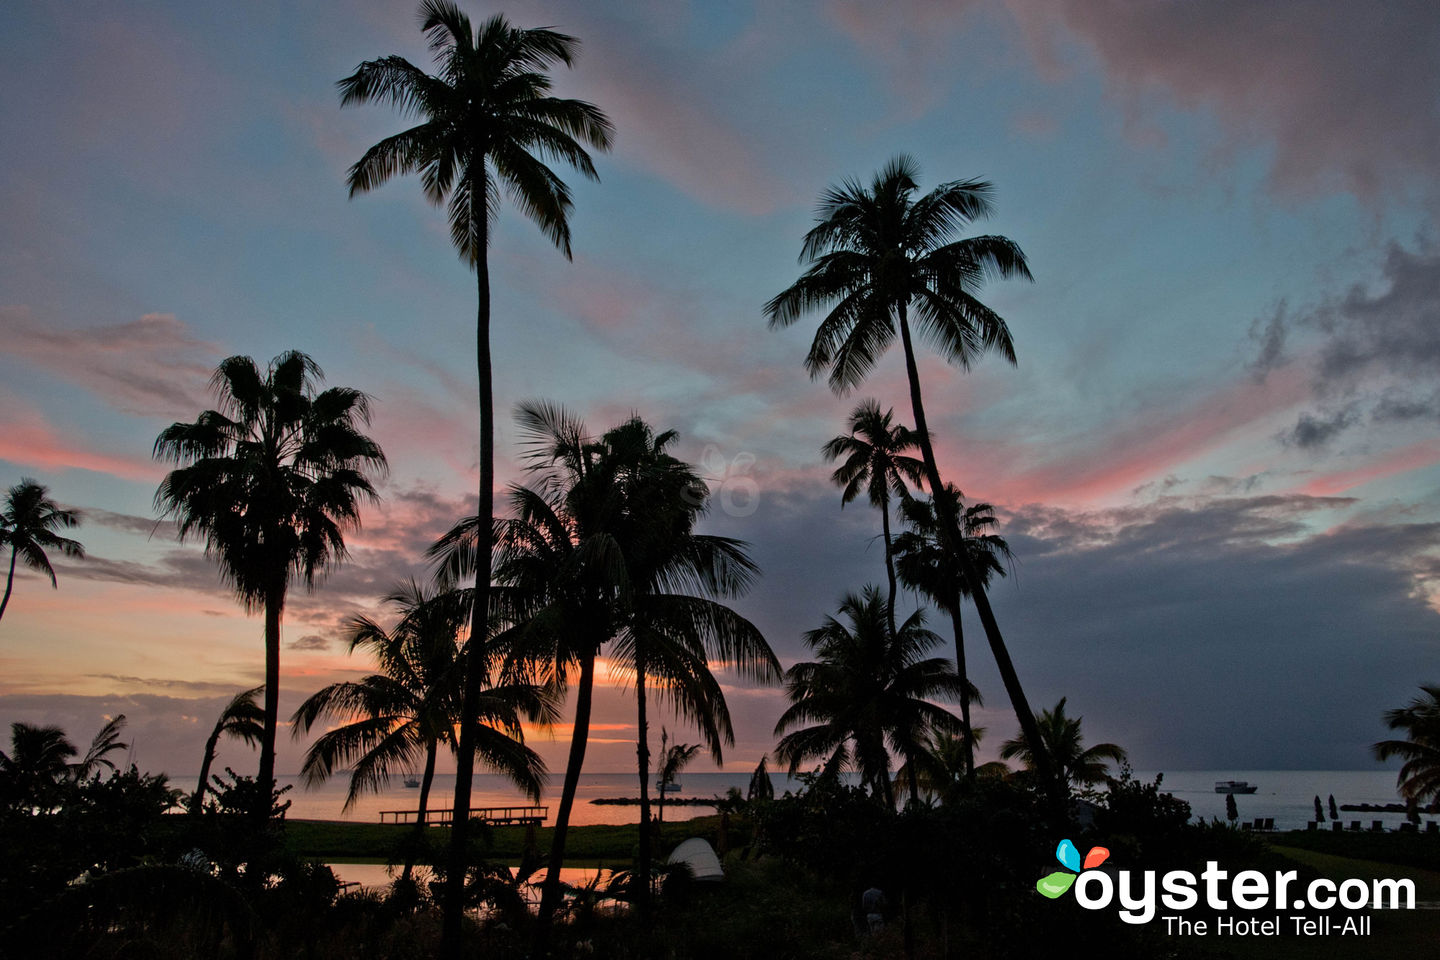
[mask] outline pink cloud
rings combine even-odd
[[[0,434],[0,459],[45,471],[81,469],[108,474],[127,480],[154,483],[160,479],[164,469],[145,458],[120,456],[89,448],[63,435],[50,424],[42,413],[9,398],[0,397],[0,418],[7,424]]]
[[[78,329],[60,329],[51,324],[37,323],[25,307],[0,307],[0,353],[26,362],[93,393],[124,413],[187,418],[209,402],[207,384],[221,350],[216,344],[193,337],[186,325],[170,314],[146,314],[137,320]]]
[[[997,445],[987,443],[959,444],[963,455],[941,446],[936,452],[946,476],[983,478],[986,498],[1002,504],[1049,503],[1087,504],[1125,497],[1143,483],[1162,478],[1179,466],[1216,449],[1271,414],[1291,406],[1306,395],[1307,385],[1302,372],[1288,369],[1272,375],[1264,384],[1246,377],[1186,407],[1144,412],[1107,434],[1034,463],[1034,445],[1026,442]]]
[[[1366,465],[1353,469],[1322,474],[1302,485],[1297,492],[1315,496],[1333,496],[1353,490],[1368,483],[1440,463],[1440,441],[1423,440],[1418,442],[1387,452]]]

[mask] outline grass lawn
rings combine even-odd
[[[1281,914],[1281,936],[1260,938],[1210,937],[1202,944],[1198,937],[1189,944],[1201,948],[1202,955],[1217,958],[1296,960],[1394,960],[1398,957],[1433,957],[1440,946],[1440,910],[1419,909],[1412,911],[1371,911],[1371,931],[1367,937],[1341,936],[1334,931],[1328,936],[1296,936],[1288,912]],[[1368,851],[1374,856],[1404,860],[1424,859],[1428,854],[1414,836],[1395,834],[1347,837],[1342,834],[1331,839],[1300,833],[1279,836],[1269,850],[1278,863],[1266,862],[1265,868],[1298,869],[1302,883],[1321,876],[1338,882],[1347,879],[1409,878],[1415,883],[1417,903],[1440,901],[1440,870],[1292,846],[1296,840],[1311,846],[1329,846],[1355,852]],[[1338,919],[1348,913],[1338,909],[1331,912],[1332,921],[1338,929]]]

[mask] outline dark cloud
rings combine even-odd
[[[1323,448],[1348,428],[1359,421],[1356,405],[1352,404],[1341,409],[1323,414],[1302,412],[1293,428],[1281,434],[1282,443],[1309,450]]]
[[[1368,744],[1384,735],[1379,713],[1407,698],[1416,681],[1440,675],[1440,618],[1422,591],[1435,575],[1440,524],[1346,525],[1322,534],[1311,527],[1315,516],[1350,504],[1338,498],[1254,497],[1169,504],[1082,517],[1055,511],[1014,517],[1004,530],[1020,558],[1021,585],[997,585],[991,595],[1033,706],[1046,706],[1066,695],[1086,717],[1091,738],[1125,743],[1140,766],[1184,768],[1353,768],[1369,764]],[[994,707],[1003,695],[973,620],[978,681]]]
[[[1287,305],[1282,301],[1262,324],[1261,318],[1256,318],[1252,323],[1248,336],[1258,347],[1255,358],[1250,363],[1251,370],[1261,379],[1272,370],[1284,365],[1288,360],[1285,351],[1287,331]]]
[[[1440,394],[1431,386],[1440,375],[1440,249],[1424,244],[1413,250],[1392,242],[1385,248],[1377,284],[1355,284],[1343,293],[1325,298],[1312,308],[1288,314],[1283,305],[1261,326],[1257,319],[1250,332],[1258,350],[1250,366],[1261,376],[1288,361],[1282,356],[1286,343],[1307,337],[1310,359],[1310,387],[1321,408],[1301,412],[1294,427],[1280,435],[1281,442],[1303,448],[1321,448],[1352,427],[1365,422],[1392,424],[1440,417]]]
[[[1050,706],[1064,695],[1085,719],[1089,738],[1123,743],[1141,768],[1364,768],[1371,763],[1367,745],[1384,736],[1381,711],[1407,700],[1418,681],[1440,676],[1440,618],[1423,591],[1440,581],[1440,523],[1378,525],[1356,521],[1324,529],[1358,506],[1353,497],[1242,496],[1174,498],[1092,515],[1039,507],[1005,518],[1001,528],[1019,557],[1012,576],[991,586],[992,600],[1033,709]],[[717,531],[743,536],[750,530],[767,575],[739,607],[758,624],[786,663],[809,656],[799,637],[832,610],[842,591],[884,581],[883,561],[873,540],[880,528],[874,510],[841,509],[825,491],[763,499],[760,512]],[[969,664],[988,702],[983,717],[996,743],[1014,733],[1015,724],[979,624],[967,609],[965,624]],[[761,743],[783,704],[778,694],[742,699],[746,742]],[[932,616],[931,625],[949,638],[948,623]],[[1249,478],[1216,478],[1243,490]]]
[[[1378,291],[1357,283],[1347,293],[1322,305],[1306,321],[1328,336],[1320,354],[1317,372],[1322,387],[1342,390],[1368,374],[1432,378],[1440,374],[1440,250],[1425,248],[1413,251],[1393,243],[1387,247]]]
[[[1389,390],[1384,393],[1375,404],[1371,412],[1372,418],[1378,422],[1405,422],[1417,420],[1440,418],[1440,392],[1422,396],[1413,395],[1400,390]]]
[[[1310,194],[1341,190],[1366,198],[1403,195],[1411,188],[1433,190],[1433,171],[1440,166],[1440,120],[1434,93],[1440,86],[1440,8],[1426,0],[1402,0],[1364,9],[1363,15],[1344,0],[1261,2],[1254,0],[1217,0],[1207,3],[1154,3],[1143,0],[1012,0],[1007,4],[1026,31],[1033,51],[1043,64],[1057,65],[1064,40],[1080,39],[1099,59],[1112,92],[1136,116],[1149,116],[1157,105],[1155,94],[1183,108],[1211,110],[1226,135],[1226,148],[1268,146],[1271,183],[1282,192]]]
[[[285,645],[288,649],[306,651],[322,651],[328,649],[330,645],[330,640],[319,634],[307,634]]]

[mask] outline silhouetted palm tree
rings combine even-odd
[[[202,812],[204,795],[207,791],[210,772],[221,737],[228,736],[242,741],[252,748],[262,742],[264,734],[264,709],[256,702],[263,691],[262,685],[238,693],[230,700],[220,714],[206,742],[197,788],[190,801],[189,812],[196,817]]]
[[[644,422],[634,418],[597,439],[563,409],[537,403],[521,405],[517,417],[527,441],[529,466],[537,478],[533,487],[511,487],[512,518],[495,522],[500,548],[495,568],[500,605],[517,624],[521,647],[535,651],[552,684],[577,683],[571,745],[551,847],[551,869],[542,899],[542,924],[557,904],[559,872],[574,796],[586,752],[597,657],[610,642],[612,663],[635,669],[639,709],[644,709],[646,691],[653,687],[700,729],[713,753],[734,739],[722,691],[708,666],[714,658],[760,680],[779,675],[778,664],[758,630],[719,601],[743,592],[755,572],[741,542],[692,532],[708,495],[688,466],[663,453],[674,434],[654,434]],[[432,550],[448,576],[469,576],[479,540],[475,517],[452,529]],[[649,775],[642,712],[636,755],[643,778]],[[642,869],[648,865],[649,818],[642,813]]]
[[[8,809],[24,813],[44,813],[52,809],[57,801],[57,785],[66,778],[71,768],[71,760],[78,752],[59,726],[39,726],[21,722],[11,724],[10,752],[0,751],[0,799]]]
[[[341,724],[318,737],[306,754],[302,772],[307,784],[321,784],[339,769],[349,767],[350,783],[344,807],[348,809],[363,793],[381,791],[393,773],[423,763],[415,835],[423,835],[439,745],[457,746],[455,731],[464,681],[460,652],[469,629],[470,591],[429,592],[413,581],[384,599],[401,613],[396,626],[389,632],[367,616],[353,620],[350,650],[365,649],[374,656],[380,671],[358,681],[334,683],[309,696],[292,717],[296,737],[307,733],[324,718]],[[491,770],[506,776],[531,798],[538,801],[545,777],[544,761],[523,743],[522,719],[550,723],[556,715],[555,699],[534,685],[522,683],[485,684],[477,706],[478,733],[473,742],[482,762]],[[407,856],[403,875],[408,877],[414,860]]]
[[[920,792],[928,796],[942,796],[963,780],[969,778],[974,749],[984,737],[987,728],[975,727],[971,732],[971,743],[967,744],[965,732],[949,733],[931,730],[924,744],[925,749],[897,769],[894,779],[895,784],[907,784],[913,772]]]
[[[1086,748],[1081,733],[1081,717],[1067,717],[1065,713],[1067,698],[1061,698],[1053,709],[1040,711],[1036,719],[1049,760],[1054,764],[1055,774],[1067,789],[1073,785],[1089,787],[1107,780],[1109,763],[1124,763],[1127,751],[1113,743],[1102,743]],[[1018,738],[1005,741],[999,755],[1004,759],[1018,759],[1026,769],[1037,770],[1028,739]]]
[[[905,584],[930,599],[950,617],[955,644],[957,673],[969,686],[960,599],[967,591],[967,581],[945,547],[939,534],[940,523],[932,501],[907,498],[900,509],[908,530],[897,537],[894,546],[900,577]],[[963,546],[970,558],[972,571],[984,587],[994,575],[1006,575],[1001,559],[1010,559],[1011,553],[1005,539],[988,532],[995,524],[992,506],[986,503],[977,503],[965,508],[962,493],[952,484],[946,484],[944,495],[954,513],[962,518]],[[973,739],[962,736],[960,743],[965,753],[967,776],[974,779]],[[966,692],[961,699],[962,722],[965,729],[970,730],[970,698]]]
[[[663,812],[666,793],[677,784],[679,774],[703,749],[700,744],[669,743],[668,732],[662,725],[662,740],[656,781],[658,794],[658,807],[657,824],[663,824]]]
[[[785,675],[789,706],[776,724],[776,755],[794,774],[803,762],[819,759],[831,770],[853,765],[874,794],[893,807],[890,773],[890,752],[908,761],[923,751],[925,740],[932,731],[959,732],[959,721],[953,714],[929,701],[934,698],[959,696],[961,682],[945,658],[927,658],[923,655],[941,641],[924,626],[924,610],[916,610],[893,634],[889,631],[885,606],[877,587],[843,597],[839,611],[849,625],[828,616],[823,626],[805,634],[804,640],[819,660],[794,664]],[[918,797],[918,780],[910,778],[911,797]]]
[[[1421,684],[1422,695],[1414,698],[1405,707],[1389,710],[1383,716],[1390,730],[1404,731],[1407,739],[1379,741],[1373,747],[1376,758],[1383,761],[1398,757],[1405,761],[1397,775],[1397,787],[1402,797],[1420,803],[1440,799],[1440,685]]]
[[[119,740],[120,732],[126,724],[126,715],[120,714],[112,718],[108,718],[94,737],[84,756],[71,765],[71,775],[78,780],[86,780],[98,775],[100,768],[105,768],[114,774],[117,769],[115,763],[107,756],[114,752],[127,750],[130,745]]]
[[[810,266],[794,284],[768,302],[765,308],[772,329],[791,325],[811,311],[826,310],[804,363],[813,378],[827,372],[831,389],[841,395],[858,386],[898,335],[904,352],[914,423],[930,492],[943,489],[925,414],[911,328],[912,314],[919,333],[949,361],[966,370],[983,352],[996,351],[1013,364],[1015,356],[1009,331],[1003,319],[974,295],[986,278],[1031,277],[1024,254],[1014,242],[1000,236],[953,237],[963,226],[991,215],[991,184],[979,180],[947,182],[916,198],[918,169],[914,159],[902,155],[890,161],[867,186],[850,179],[822,195],[816,224],[805,237],[800,258]],[[962,539],[959,517],[948,512],[941,500],[941,537],[957,556],[1007,692],[1024,734],[1038,744],[1039,733],[983,587],[958,546]],[[1043,747],[1037,751],[1037,762],[1044,766]]]
[[[599,179],[584,144],[603,150],[609,147],[612,129],[604,113],[588,102],[550,96],[551,80],[544,72],[558,65],[571,66],[580,43],[576,38],[548,29],[519,29],[497,14],[474,29],[469,18],[450,0],[424,0],[419,11],[421,29],[428,37],[438,70],[431,76],[398,55],[367,61],[339,83],[342,106],[383,100],[419,123],[372,146],[349,171],[350,196],[376,188],[398,174],[419,173],[425,195],[433,205],[447,204],[452,239],[463,260],[475,270],[477,282],[477,352],[480,464],[478,516],[493,516],[494,462],[488,251],[490,226],[498,213],[502,185],[520,211],[570,258],[570,191],[546,162],[563,161],[590,179]],[[446,905],[444,933],[448,952],[454,953],[460,929],[467,827],[462,819],[451,833],[452,884]],[[482,681],[478,667],[467,671],[454,809],[468,809],[470,789],[469,739],[476,734],[468,720]],[[483,637],[488,609],[489,572],[477,579],[471,635]],[[479,528],[486,539],[492,534],[488,522]],[[479,556],[489,559],[488,545]]]
[[[95,777],[102,766],[115,773],[116,767],[107,754],[129,747],[118,739],[127,719],[122,714],[108,720],[97,733],[85,755],[76,761],[78,750],[59,726],[39,726],[17,721],[11,725],[11,751],[0,750],[0,805],[13,811],[29,814],[49,812],[62,802],[62,785]]]
[[[345,558],[345,530],[358,527],[360,501],[377,497],[367,473],[385,470],[385,459],[378,445],[359,430],[369,422],[368,396],[348,387],[315,388],[323,373],[310,357],[292,350],[275,358],[263,372],[250,357],[235,356],[222,361],[212,380],[219,407],[203,412],[193,423],[176,423],[162,431],[155,443],[154,457],[180,464],[162,481],[155,498],[157,508],[177,521],[179,539],[203,538],[207,555],[217,561],[222,575],[247,611],[263,610],[265,639],[264,727],[258,780],[273,785],[278,705],[281,620],[291,579],[296,576],[311,590],[328,566]]]
[[[57,550],[69,558],[84,558],[84,548],[79,542],[56,534],[54,530],[75,528],[80,524],[81,514],[77,511],[62,508],[49,497],[47,488],[30,478],[22,478],[21,482],[9,488],[0,517],[0,546],[10,545],[10,557],[6,588],[0,600],[0,618],[4,613],[11,595],[17,560],[49,577],[53,587],[58,588],[57,578],[46,554],[46,550]]]
[[[918,439],[908,427],[893,422],[893,410],[881,411],[879,401],[867,398],[858,404],[848,419],[849,434],[835,437],[821,449],[826,462],[843,461],[832,475],[833,482],[842,488],[842,505],[853,501],[862,491],[866,491],[870,504],[881,512],[888,589],[887,610],[891,630],[895,629],[895,600],[897,585],[890,521],[890,504],[892,497],[902,502],[910,496],[907,482],[920,487],[924,469],[922,461],[906,455],[906,451],[918,449]]]

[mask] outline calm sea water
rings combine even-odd
[[[1396,803],[1395,772],[1381,769],[1370,771],[1280,771],[1252,770],[1166,771],[1161,788],[1190,803],[1194,815],[1205,819],[1225,817],[1225,795],[1213,793],[1215,780],[1245,780],[1260,787],[1256,794],[1235,796],[1241,820],[1272,817],[1278,829],[1302,829],[1314,816],[1313,797],[1320,796],[1328,820],[1328,796],[1333,795],[1338,803]],[[331,819],[378,822],[380,810],[416,809],[419,790],[405,788],[398,778],[382,794],[362,796],[349,810],[343,810],[347,781],[340,777],[318,788],[307,789],[292,777],[281,777],[281,784],[296,784],[286,796],[293,801],[288,816],[299,819]],[[591,799],[638,796],[638,781],[633,773],[582,774],[571,821],[574,825],[632,823],[638,821],[638,806],[593,805]],[[722,795],[731,787],[747,790],[750,772],[688,772],[681,776],[680,797],[711,797]],[[530,804],[509,781],[494,775],[476,775],[473,806],[509,806]],[[430,800],[434,808],[448,808],[454,785],[454,775],[437,775]],[[1342,813],[1342,821],[1361,820],[1366,828],[1377,818],[1393,828],[1405,819],[1402,813]],[[710,807],[666,805],[665,819],[685,819],[714,812]],[[539,804],[548,807],[547,822],[554,822],[561,780],[556,775]],[[801,786],[782,774],[771,774],[777,795]],[[1154,772],[1136,772],[1137,779],[1153,780]]]

